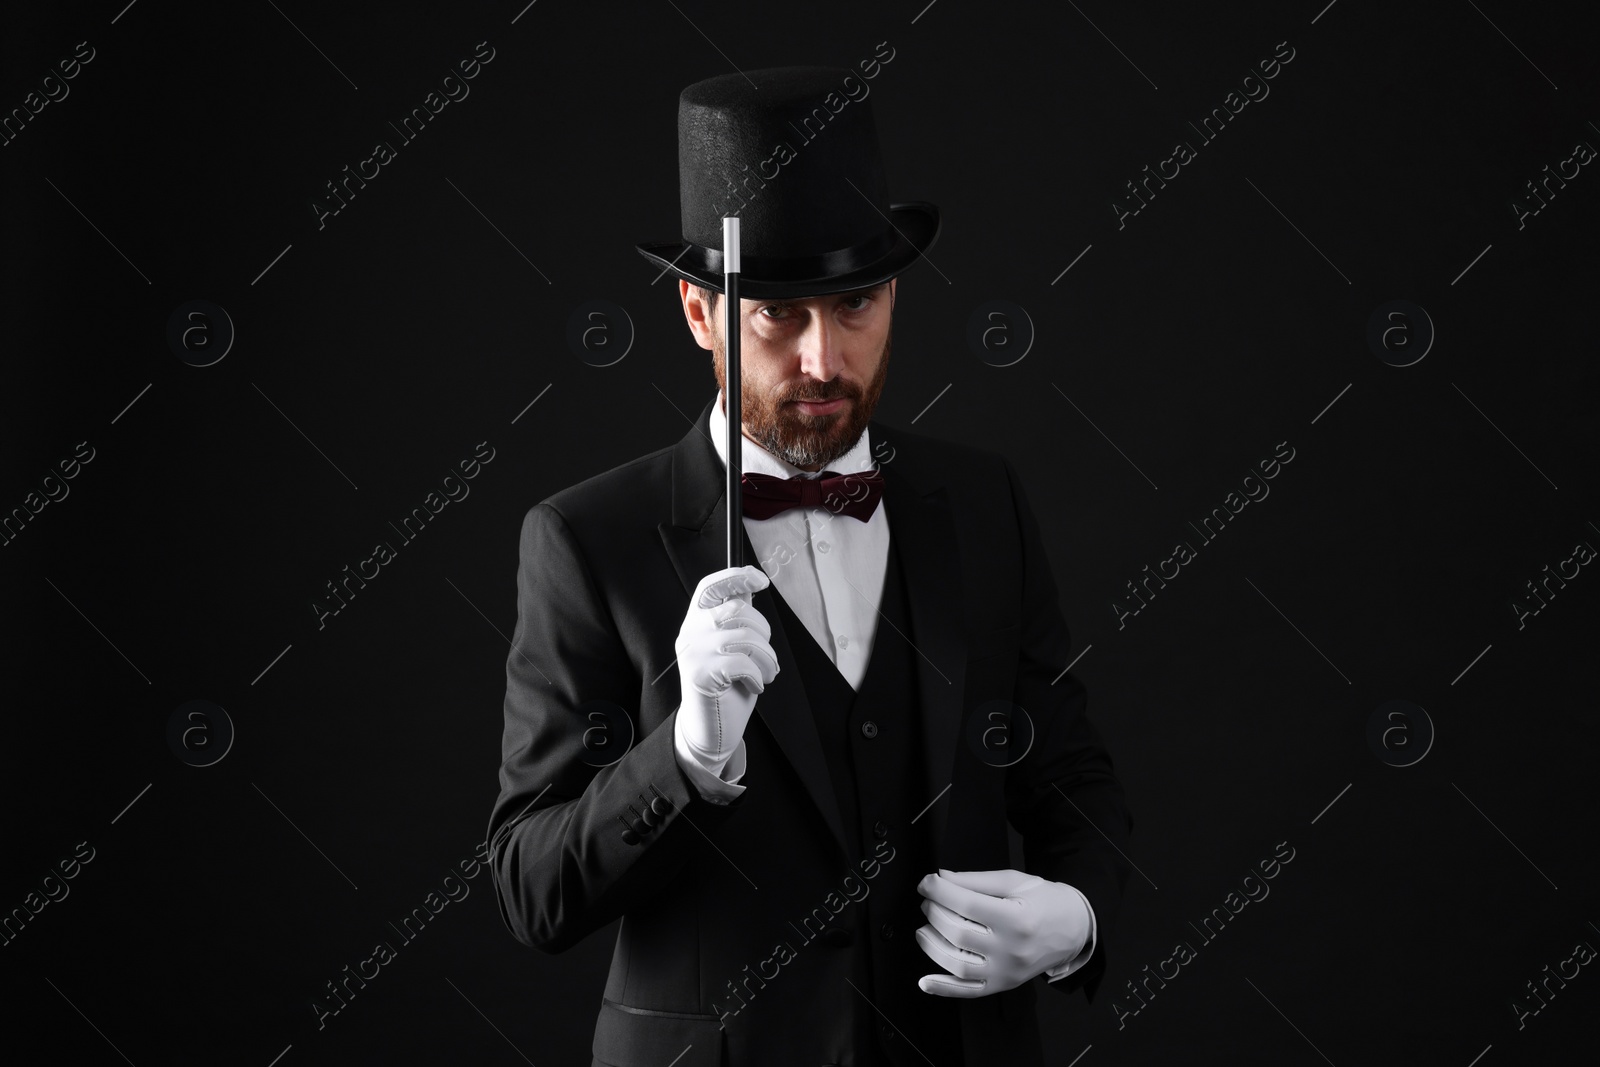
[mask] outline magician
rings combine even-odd
[[[890,201],[871,108],[849,70],[791,66],[709,78],[681,92],[678,119],[681,240],[637,246],[654,270],[673,274],[690,335],[712,354],[718,392],[679,441],[555,493],[529,509],[521,525],[516,627],[507,661],[500,789],[487,832],[499,914],[519,943],[557,954],[620,918],[610,973],[599,1002],[591,1064],[629,1067],[788,1067],[910,1065],[1043,1067],[1034,985],[1095,997],[1130,863],[1125,854],[1133,821],[1080,682],[1066,670],[1073,649],[1037,520],[1010,459],[987,449],[907,432],[872,420],[886,381],[898,277],[931,247],[940,225],[934,204]],[[723,216],[739,217],[740,491],[746,567],[727,567]],[[1022,837],[1023,870],[1013,868],[1007,824]]]

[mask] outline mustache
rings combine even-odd
[[[816,402],[823,402],[841,398],[859,399],[859,390],[844,385],[840,385],[827,392],[820,391],[821,387],[809,389],[798,389],[782,400],[784,403],[797,401]]]

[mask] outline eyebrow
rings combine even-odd
[[[889,282],[885,281],[876,285],[813,297],[784,297],[750,298],[751,302],[759,305],[800,303],[809,300],[846,300],[859,296],[874,295],[888,290]]]

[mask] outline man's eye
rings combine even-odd
[[[784,305],[773,304],[775,305],[765,305],[759,310],[767,317],[774,319],[778,319],[783,317],[783,313],[789,309]],[[767,314],[770,312],[775,312],[778,314]]]
[[[849,298],[849,303],[860,302],[857,306],[850,307],[850,310],[864,310],[872,301],[872,297],[862,294],[858,294]]]

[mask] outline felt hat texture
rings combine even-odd
[[[819,296],[877,285],[904,271],[935,243],[940,223],[938,208],[929,202],[890,202],[870,99],[851,71],[824,67],[781,67],[717,76],[689,85],[679,97],[678,131],[681,240],[638,244],[636,249],[656,267],[716,292],[723,290],[722,219],[729,214],[740,218],[740,296],[752,299]]]

